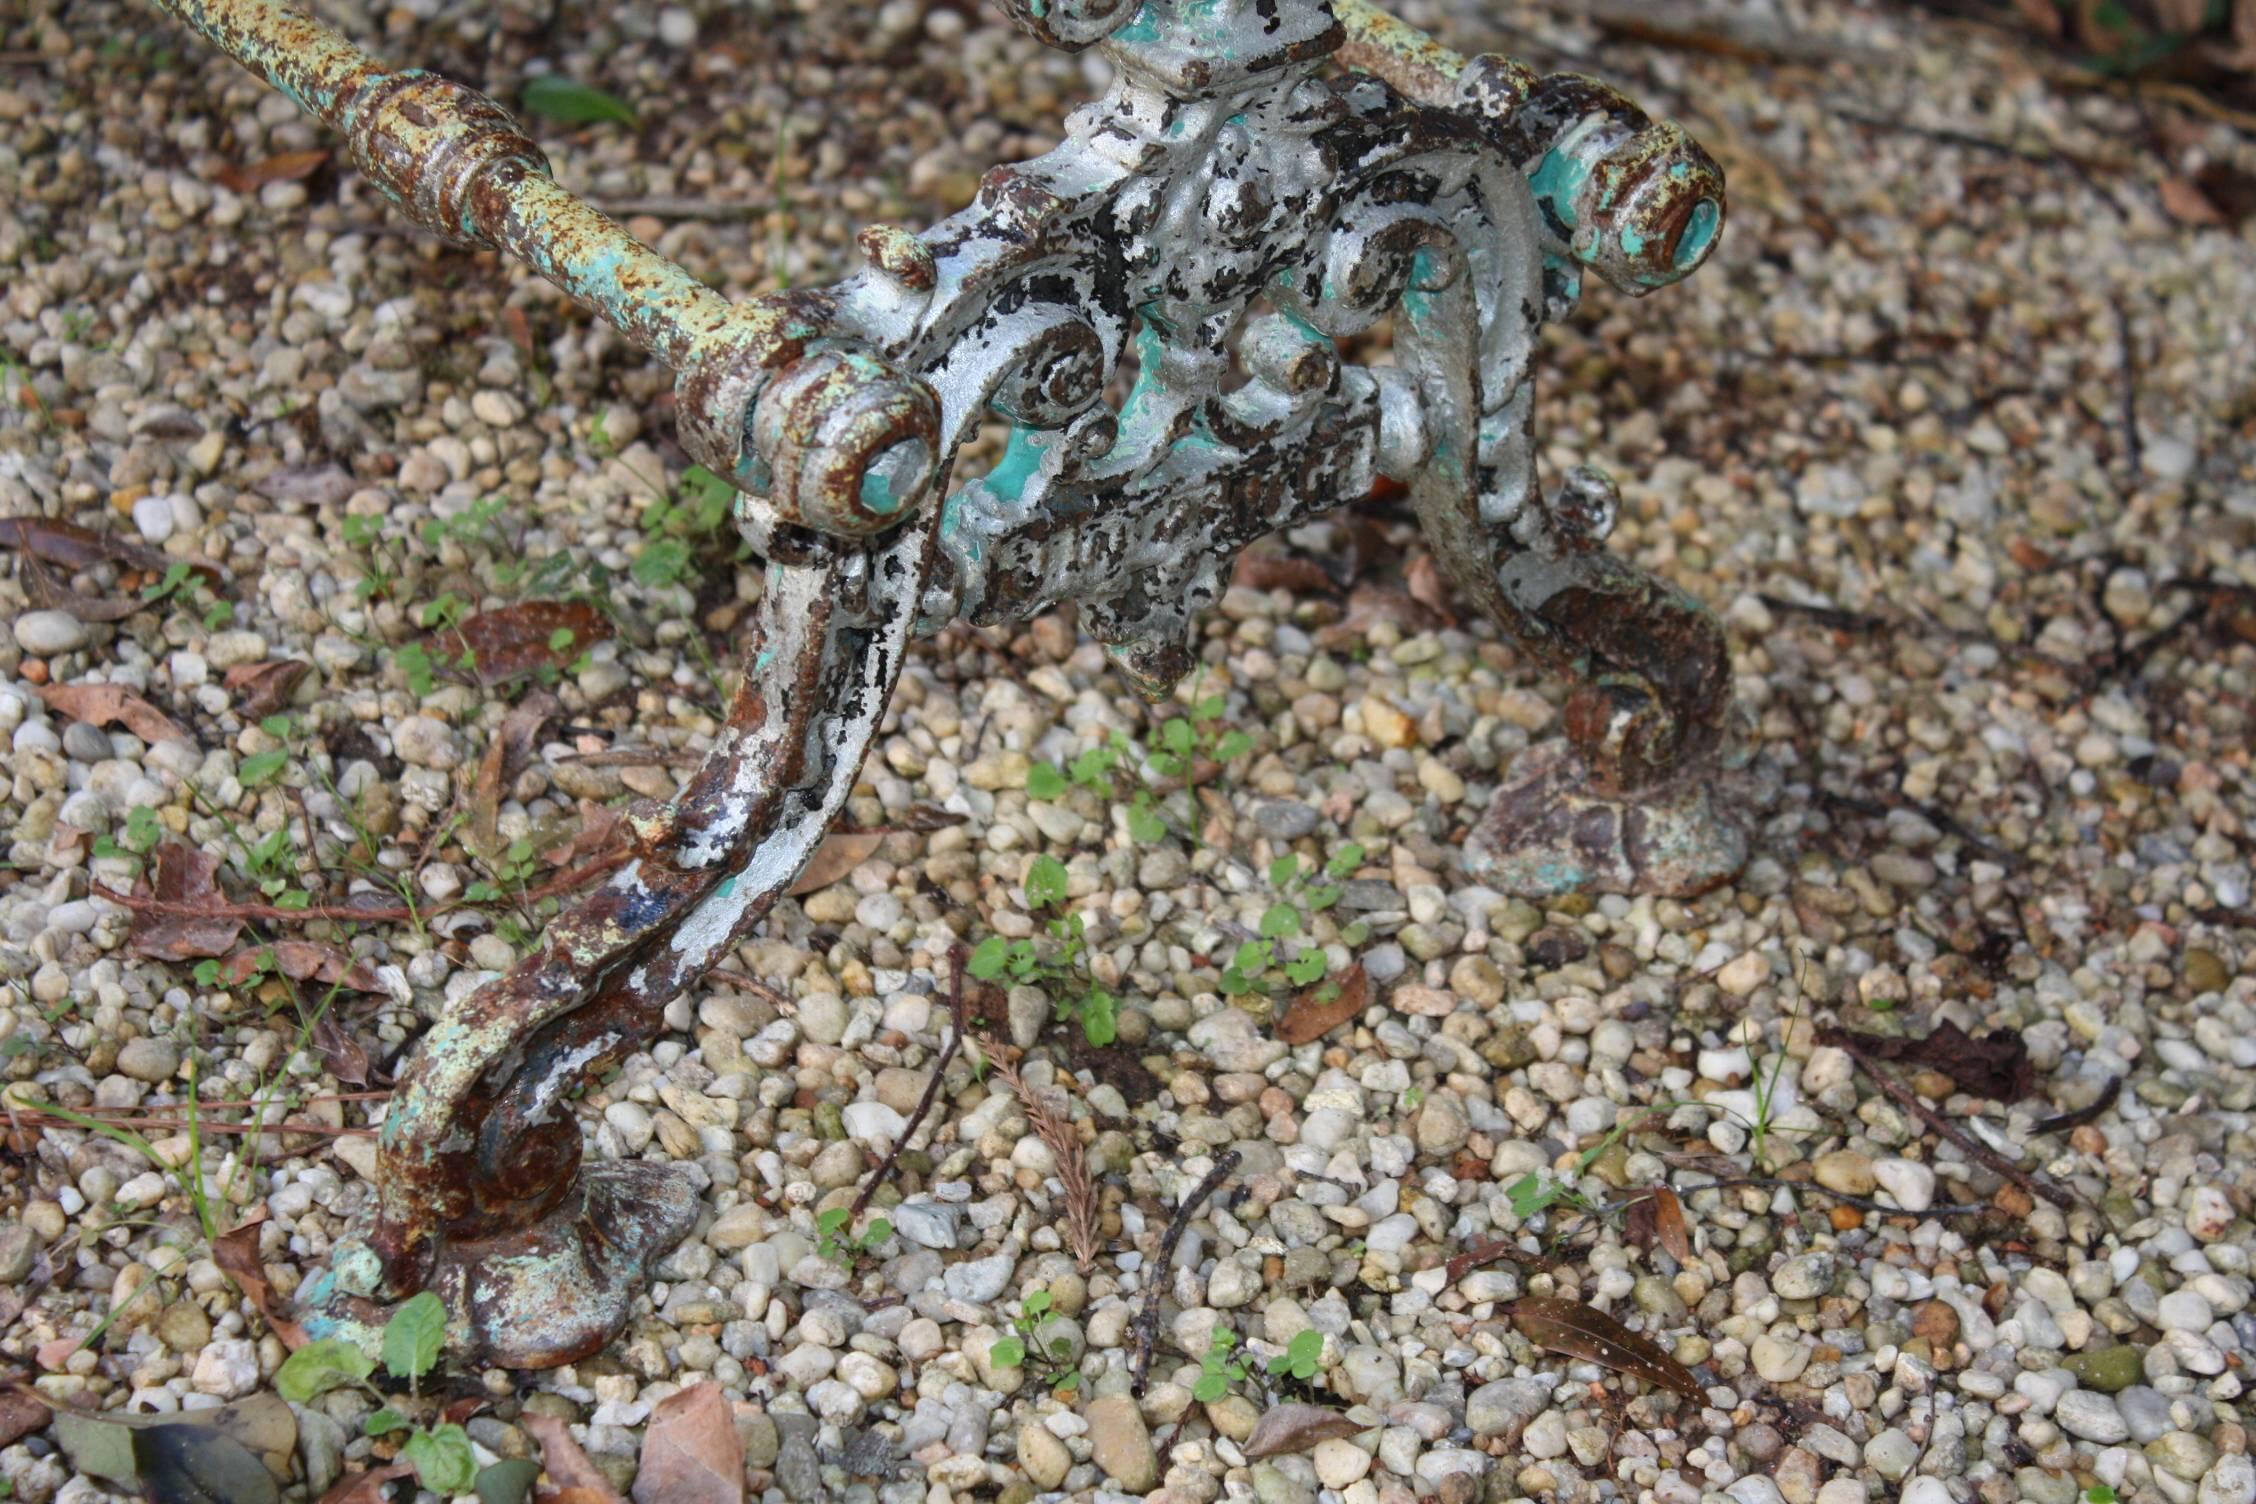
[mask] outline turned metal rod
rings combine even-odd
[[[721,350],[742,327],[729,300],[553,180],[543,154],[503,108],[476,91],[420,69],[393,70],[337,32],[281,0],[150,0],[344,136],[354,161],[418,226],[441,236],[503,252],[528,265],[654,356],[680,371]]]
[[[1446,108],[1456,104],[1456,83],[1467,67],[1468,59],[1414,26],[1364,0],[1333,0],[1333,11],[1347,38],[1335,56],[1342,65],[1377,76],[1404,96],[1421,105]]]

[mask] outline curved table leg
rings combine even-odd
[[[447,1301],[453,1346],[473,1360],[525,1368],[567,1363],[599,1349],[620,1330],[652,1264],[689,1232],[700,1195],[676,1170],[638,1163],[581,1166],[581,1136],[566,1099],[572,1089],[655,1034],[666,1002],[720,959],[788,888],[817,847],[850,792],[899,674],[925,581],[940,512],[869,546],[820,545],[812,562],[771,565],[758,639],[719,745],[674,803],[633,817],[637,854],[598,891],[551,924],[538,950],[450,1010],[425,1036],[400,1078],[382,1129],[375,1215],[363,1238],[342,1244],[308,1296],[309,1329],[356,1340],[373,1350],[389,1306],[425,1288]]]

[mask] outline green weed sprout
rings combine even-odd
[[[1024,884],[1029,907],[1036,912],[1051,911],[1044,925],[1057,948],[1055,956],[1045,956],[1031,939],[1010,940],[992,935],[973,949],[966,968],[972,976],[983,981],[1008,981],[1040,987],[1051,996],[1057,1020],[1077,1019],[1090,1045],[1107,1046],[1117,1038],[1118,999],[1089,978],[1084,915],[1065,911],[1069,877],[1063,864],[1047,854],[1037,857],[1029,868]]]
[[[1326,1003],[1338,996],[1338,985],[1328,979],[1329,961],[1323,947],[1309,945],[1288,956],[1286,945],[1307,930],[1312,915],[1337,905],[1344,891],[1337,880],[1354,871],[1366,854],[1360,845],[1351,843],[1342,847],[1321,870],[1290,852],[1277,858],[1268,868],[1268,879],[1280,897],[1261,914],[1258,938],[1240,944],[1222,973],[1221,990],[1226,996],[1270,995],[1280,981],[1297,989],[1319,984],[1315,1000]],[[1359,922],[1343,931],[1340,939],[1352,946],[1367,938],[1367,928]]]

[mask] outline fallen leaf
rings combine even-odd
[[[635,122],[634,111],[623,101],[600,89],[554,73],[536,75],[524,84],[520,96],[524,108],[546,120],[565,125],[583,125],[601,122],[615,122],[632,126]]]
[[[483,1468],[477,1474],[474,1487],[481,1504],[524,1504],[530,1497],[541,1470],[538,1463],[526,1458],[502,1459]]]
[[[2034,1092],[2035,1075],[2024,1036],[2012,1030],[1998,1030],[1972,1037],[1954,1023],[1947,1020],[1921,1039],[1874,1035],[1831,1027],[1819,1030],[1819,1041],[1870,1060],[1906,1063],[1931,1068],[1949,1077],[1962,1092],[2005,1103],[2022,1100]]]
[[[1406,588],[1412,599],[1439,615],[1445,623],[1454,623],[1455,618],[1449,584],[1432,553],[1420,553],[1410,560],[1404,571]]]
[[[847,831],[833,831],[823,841],[788,892],[795,897],[812,893],[843,878],[873,854],[884,839],[881,834]]]
[[[1232,583],[1254,590],[1282,589],[1296,595],[1336,594],[1338,587],[1321,565],[1310,559],[1275,552],[1249,552],[1240,555],[1234,567]]]
[[[1243,1446],[1244,1455],[1249,1460],[1309,1450],[1324,1440],[1354,1435],[1365,1429],[1339,1412],[1318,1406],[1298,1403],[1286,1403],[1273,1406],[1262,1414]]]
[[[560,869],[572,867],[611,850],[617,845],[616,830],[621,818],[617,811],[596,801],[584,798],[578,801],[578,827],[569,839],[546,851],[543,858],[550,866]]]
[[[385,1489],[392,1482],[412,1475],[413,1467],[405,1462],[394,1462],[382,1467],[350,1475],[342,1479],[321,1497],[320,1504],[384,1504],[387,1499]]]
[[[222,960],[221,977],[230,987],[248,980],[268,964],[288,978],[365,992],[380,992],[384,988],[366,962],[357,961],[335,946],[303,940],[285,939],[233,951]]]
[[[1688,1264],[1692,1256],[1692,1247],[1680,1200],[1669,1187],[1657,1185],[1629,1206],[1624,1233],[1625,1240],[1635,1247],[1649,1249],[1657,1244],[1663,1248],[1680,1264]]]
[[[741,1504],[746,1495],[744,1448],[730,1405],[717,1384],[701,1382],[667,1397],[652,1410],[631,1494],[636,1504]]]
[[[268,183],[300,180],[310,175],[328,161],[330,153],[324,148],[277,154],[248,165],[224,164],[213,174],[216,181],[239,195],[253,194]]]
[[[335,1019],[333,1012],[324,1011],[315,1024],[313,1039],[326,1069],[341,1084],[359,1088],[369,1085],[371,1067],[367,1051],[351,1033]]]
[[[624,1504],[603,1473],[595,1467],[571,1436],[565,1423],[554,1416],[525,1413],[519,1422],[540,1445],[544,1469],[557,1488],[566,1492],[579,1491],[587,1494],[586,1504]]]
[[[133,953],[156,959],[178,961],[223,956],[232,948],[242,927],[242,920],[211,914],[167,913],[145,910],[135,912],[129,931],[129,947]],[[217,858],[177,842],[166,842],[156,849],[151,880],[153,898],[173,904],[215,906],[224,901],[213,880],[220,864]]]
[[[130,1485],[136,1472],[130,1427],[67,1407],[54,1412],[50,1433],[64,1453],[75,1473]]]
[[[236,707],[245,720],[258,720],[274,714],[287,704],[293,690],[311,666],[308,661],[300,659],[280,659],[233,667],[225,673],[223,687],[237,696]]]
[[[2226,217],[2205,194],[2199,184],[2189,177],[2174,176],[2165,179],[2159,184],[2158,195],[2163,207],[2172,218],[2183,224],[2199,227],[2221,227],[2227,223]]]
[[[471,616],[436,636],[453,651],[472,653],[474,671],[481,683],[490,686],[547,667],[560,669],[576,660],[584,651],[614,636],[613,624],[593,606],[582,602],[528,601]]]
[[[1500,1309],[1534,1343],[1547,1350],[1590,1361],[1637,1378],[1656,1387],[1669,1389],[1698,1403],[1705,1403],[1705,1395],[1693,1374],[1654,1341],[1630,1330],[1607,1314],[1571,1299],[1528,1296],[1505,1305]]]
[[[46,1428],[52,1417],[52,1409],[34,1394],[20,1390],[0,1391],[0,1447],[11,1446],[25,1435]]]
[[[0,546],[18,548],[46,562],[81,571],[109,561],[162,576],[174,563],[186,563],[216,588],[225,578],[216,566],[197,560],[182,560],[126,538],[51,519],[37,518],[0,518]]]
[[[107,684],[39,685],[38,692],[50,707],[74,719],[100,726],[121,724],[148,743],[166,740],[194,741],[190,735],[161,712],[122,686]]]
[[[248,1298],[285,1346],[295,1351],[310,1340],[300,1325],[282,1313],[282,1303],[274,1296],[258,1252],[259,1226],[267,1219],[263,1211],[222,1235],[211,1243],[214,1261]]]
[[[37,553],[25,552],[19,564],[19,579],[29,600],[36,608],[61,610],[84,622],[117,622],[147,608],[148,603],[135,594],[119,597],[109,597],[71,588],[42,562]]]
[[[2195,172],[2193,180],[2207,202],[2214,206],[2228,224],[2237,226],[2256,214],[2256,177],[2227,162],[2211,161]],[[2249,4],[2246,10],[2256,24],[2256,4]]]
[[[1358,1015],[1368,1005],[1368,976],[1360,962],[1338,977],[1313,984],[1294,995],[1274,1029],[1277,1038],[1293,1046],[1316,1040]],[[1319,995],[1328,987],[1334,990],[1328,1001]]]
[[[490,864],[498,861],[505,849],[498,832],[499,809],[506,790],[536,751],[540,728],[563,708],[557,697],[545,690],[536,690],[508,712],[483,754],[472,800],[467,843],[472,851]]]

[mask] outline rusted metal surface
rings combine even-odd
[[[740,488],[739,526],[771,562],[758,642],[718,747],[676,801],[636,812],[637,855],[508,974],[448,1010],[405,1068],[383,1125],[375,1214],[308,1297],[316,1326],[372,1340],[389,1305],[423,1287],[448,1298],[459,1349],[478,1360],[533,1367],[593,1352],[623,1325],[647,1269],[695,1220],[697,1195],[659,1166],[585,1165],[569,1094],[656,1031],[665,1005],[742,937],[797,875],[850,791],[915,634],[954,619],[1012,621],[1070,599],[1140,692],[1164,695],[1191,669],[1195,615],[1219,596],[1240,548],[1391,478],[1400,482],[1462,594],[1580,686],[1567,705],[1566,743],[1525,753],[1466,852],[1471,868],[1512,891],[1697,891],[1728,878],[1746,854],[1725,790],[1740,764],[1722,630],[1690,595],[1604,552],[1618,502],[1605,476],[1577,470],[1548,498],[1536,484],[1532,355],[1541,324],[1574,306],[1586,271],[1636,295],[1685,277],[1712,253],[1723,215],[1723,176],[1697,144],[1596,80],[1459,55],[1358,0],[999,0],[1016,25],[1053,46],[1103,49],[1114,79],[1043,158],[988,172],[972,205],[925,232],[875,225],[858,237],[865,268],[831,287],[729,303],[554,183],[537,148],[493,100],[430,74],[386,68],[275,0],[156,0],[344,134],[354,158],[418,226],[521,259],[675,368],[684,448]],[[1012,425],[1001,460],[952,486],[956,452],[991,415]],[[1337,342],[1393,318],[1395,365],[1345,363]],[[1115,407],[1107,383],[1132,366],[1133,387]]]

